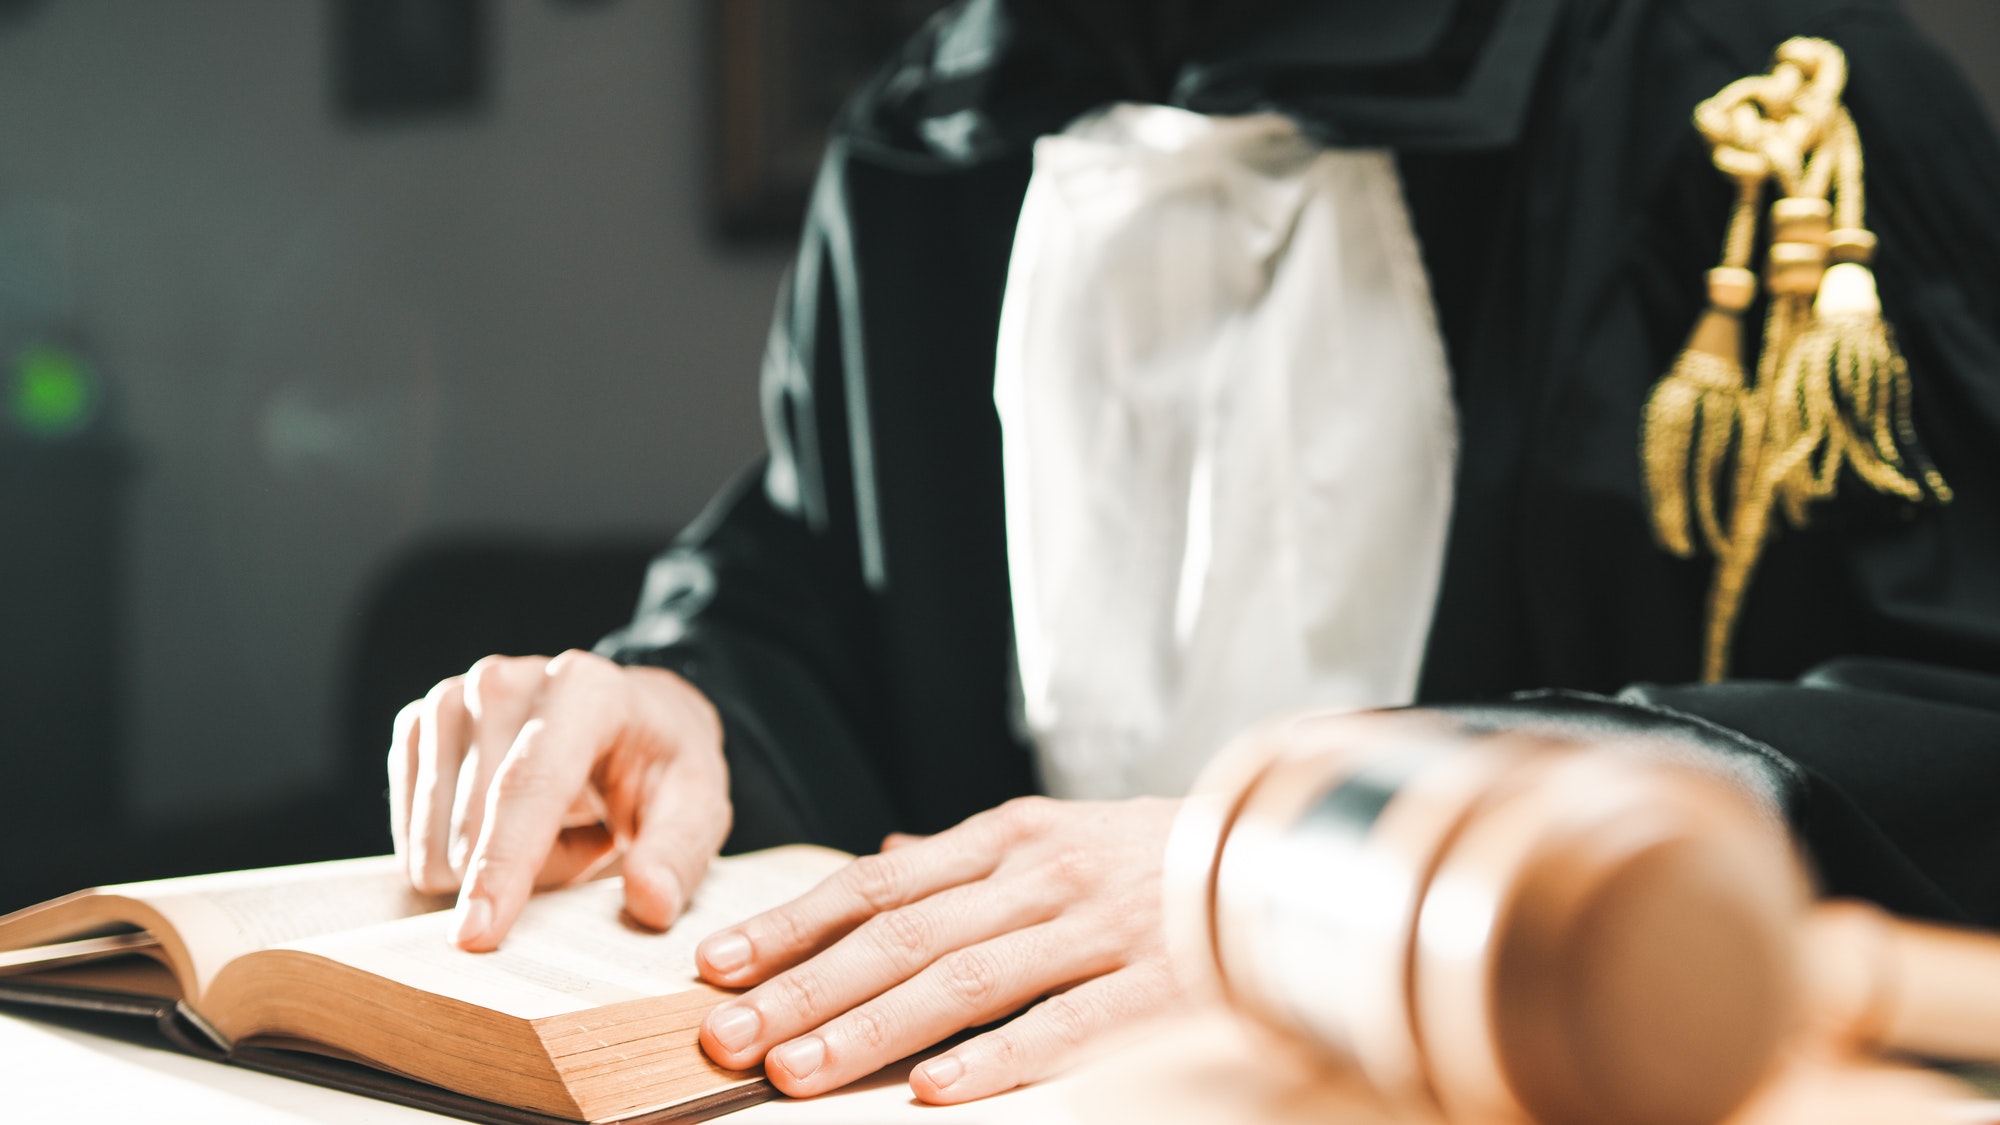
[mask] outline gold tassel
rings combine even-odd
[[[1809,305],[1819,291],[1826,272],[1832,206],[1823,198],[1793,196],[1776,201],[1771,212],[1772,243],[1767,253],[1767,271],[1774,305],[1762,351],[1768,368],[1760,382],[1767,411],[1766,459],[1752,487],[1773,492],[1792,527],[1803,527],[1807,519],[1806,503],[1831,494],[1831,477],[1821,480],[1821,466],[1831,463],[1837,470],[1840,436],[1831,426],[1833,404],[1829,384],[1790,362],[1801,339],[1811,334],[1812,318]]]
[[[1810,327],[1792,344],[1784,359],[1782,379],[1810,396],[1823,416],[1824,442],[1816,464],[1803,465],[1780,482],[1788,512],[1798,511],[1793,524],[1802,526],[1804,505],[1833,497],[1843,465],[1876,490],[1916,504],[1929,497],[1948,503],[1952,491],[1917,444],[1911,409],[1912,390],[1907,366],[1883,317],[1873,272],[1859,260],[1847,260],[1829,268],[1819,290]]]
[[[1717,550],[1725,537],[1715,501],[1723,468],[1741,436],[1748,403],[1743,361],[1741,314],[1754,295],[1756,279],[1747,269],[1722,267],[1710,272],[1711,301],[1669,373],[1653,389],[1644,412],[1642,451],[1654,530],[1664,547],[1679,557],[1689,557],[1695,552],[1690,517],[1691,509],[1708,549]]]
[[[1953,493],[1922,450],[1913,424],[1911,377],[1882,313],[1870,262],[1876,239],[1864,227],[1862,156],[1858,133],[1841,100],[1847,77],[1844,53],[1825,40],[1795,39],[1779,45],[1771,73],[1737,80],[1695,109],[1695,123],[1710,143],[1717,169],[1737,180],[1740,192],[1720,268],[1710,271],[1710,302],[1678,358],[1649,396],[1644,413],[1641,455],[1653,529],[1665,550],[1688,558],[1699,543],[1716,557],[1704,628],[1702,678],[1711,683],[1727,676],[1734,629],[1778,510],[1792,527],[1806,527],[1812,505],[1835,496],[1845,467],[1872,489],[1912,502],[1950,502]],[[1758,201],[1767,182],[1776,183],[1781,196],[1771,208],[1771,240],[1763,259],[1767,304],[1754,384],[1746,380],[1741,319],[1756,294],[1752,271]]]

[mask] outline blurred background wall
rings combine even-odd
[[[1951,54],[1982,96],[1990,116],[2000,120],[2000,4],[1990,0],[1901,0],[1904,9]]]
[[[477,97],[442,112],[359,117],[341,111],[334,0],[0,0],[0,336],[59,338],[99,372],[106,396],[91,425],[117,466],[110,504],[116,551],[100,621],[77,615],[74,640],[112,654],[115,759],[84,779],[106,815],[157,844],[158,863],[228,862],[232,818],[262,809],[272,838],[299,831],[288,813],[338,784],[351,754],[342,725],[355,647],[389,567],[428,545],[483,541],[616,544],[589,574],[609,605],[626,606],[637,591],[637,564],[758,451],[755,375],[765,324],[786,257],[783,241],[728,246],[715,238],[709,205],[709,8],[689,0],[495,0],[485,5]],[[1992,107],[2000,108],[2000,5],[1990,0],[1905,0],[1965,67]],[[132,839],[122,837],[17,893],[63,891],[62,881],[152,873],[130,862]],[[530,569],[465,595],[494,615],[554,571]],[[397,603],[412,615],[455,573],[448,553]],[[30,760],[45,749],[0,714],[0,759]],[[166,842],[182,824],[209,824],[223,842],[200,856]],[[828,19],[860,19],[857,6],[794,0]],[[0,525],[0,557],[43,531]]]
[[[355,123],[334,113],[329,6],[297,0],[49,0],[0,29],[0,230],[45,250],[25,287],[46,291],[51,317],[75,333],[110,385],[109,420],[131,443],[124,686],[128,807],[140,818],[180,817],[314,788],[332,772],[337,664],[366,582],[397,550],[425,537],[474,530],[665,537],[758,450],[754,374],[784,249],[726,252],[707,237],[703,209],[704,104],[697,5],[684,2],[559,3],[512,0],[493,6],[484,103],[459,116]]]

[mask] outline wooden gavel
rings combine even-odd
[[[1854,1046],[1946,1058],[2000,1060],[2000,939],[1896,920],[1863,903],[1808,904],[1808,881],[1778,814],[1662,743],[1577,743],[1541,737],[1469,732],[1442,714],[1413,712],[1311,713],[1276,720],[1239,737],[1203,775],[1176,824],[1167,859],[1166,913],[1176,964],[1193,989],[1222,995],[1257,1021],[1360,1075],[1393,1103],[1453,1122],[1535,1121],[1544,1125],[1710,1125],[1725,1118],[1752,1094],[1790,1044],[1809,1034],[1837,1036]]]

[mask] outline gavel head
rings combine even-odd
[[[1291,716],[1250,731],[1223,752],[1186,802],[1167,854],[1167,920],[1178,967],[1196,991],[1218,992],[1259,1022],[1364,1076],[1392,1100],[1462,1123],[1529,1119],[1544,1124],[1694,1125],[1722,1120],[1753,1091],[1794,1026],[1799,1000],[1795,945],[1807,884],[1781,823],[1744,793],[1650,743],[1580,744],[1535,737],[1471,733],[1442,715],[1414,711]]]

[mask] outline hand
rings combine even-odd
[[[494,950],[511,927],[532,890],[581,879],[622,854],[627,911],[641,924],[664,929],[679,914],[729,831],[731,820],[720,720],[706,697],[679,676],[661,669],[621,666],[587,652],[569,651],[555,658],[490,656],[403,708],[396,721],[388,763],[393,837],[414,888],[427,893],[460,892],[453,941],[469,950]]]
[[[934,837],[895,839],[889,851],[857,860],[799,899],[706,938],[696,953],[702,976],[719,986],[758,986],[711,1011],[701,1030],[701,1045],[717,1063],[737,1069],[765,1061],[767,1077],[784,1093],[804,1097],[836,1088],[967,1027],[988,1023],[1047,996],[1003,1026],[952,1048],[911,1072],[912,1093],[927,1103],[962,1102],[999,1092],[1054,1072],[1082,1039],[1117,1022],[1166,1007],[1178,994],[1160,934],[1160,876],[1164,844],[1177,802],[1151,798],[1098,804],[1025,797],[984,813]]]

